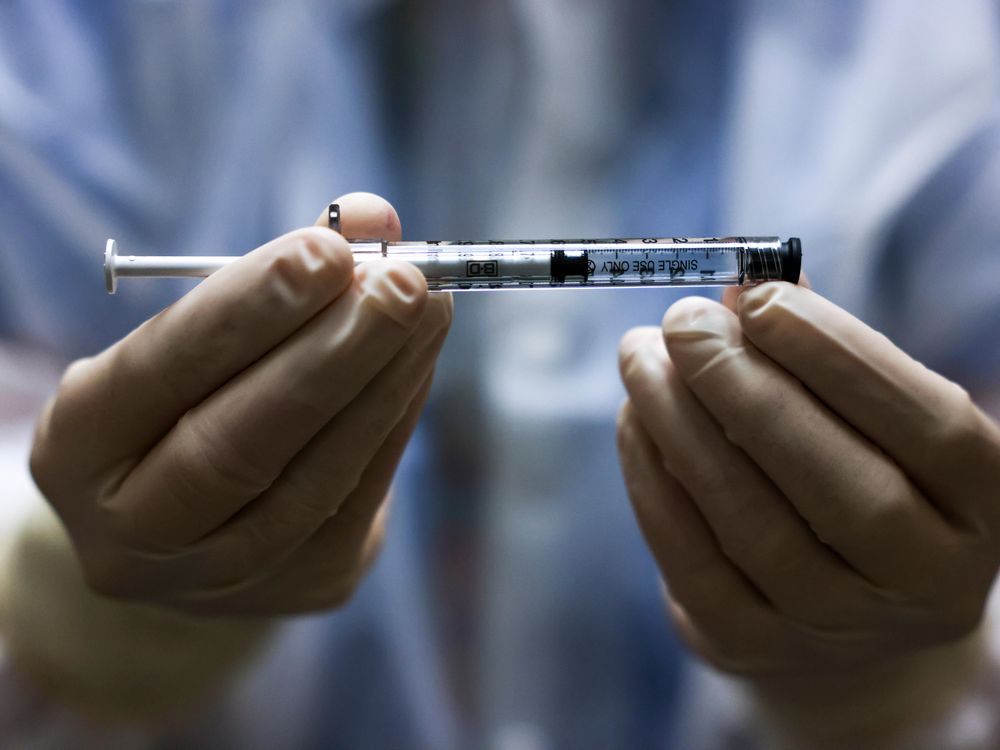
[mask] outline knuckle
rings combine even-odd
[[[46,428],[56,438],[64,429],[73,425],[87,412],[89,387],[93,380],[93,356],[76,360],[68,366],[61,378],[55,395],[46,411]]]
[[[64,394],[77,391],[84,387],[93,377],[92,373],[94,365],[97,359],[96,355],[76,359],[68,365],[66,369],[63,373],[59,385],[59,393]]]
[[[222,494],[255,497],[268,490],[274,478],[256,461],[240,448],[228,431],[214,426],[204,413],[188,412],[179,420],[175,428],[177,440],[172,441],[165,476],[180,492],[180,496],[189,496],[195,503],[200,495]]]
[[[136,567],[114,555],[89,553],[80,555],[81,568],[85,584],[93,593],[106,598],[124,601],[133,601],[146,598],[145,586],[136,572]]]
[[[48,497],[50,482],[54,476],[57,463],[53,455],[53,451],[51,431],[51,416],[55,399],[50,399],[43,410],[36,427],[29,456],[29,471],[41,491]]]
[[[346,285],[353,275],[353,263],[347,243],[335,233],[320,227],[310,227],[297,230],[287,235],[277,251],[267,255],[262,269],[269,288],[284,301],[299,299],[302,295],[321,294],[334,295]]]
[[[437,294],[429,297],[427,306],[424,316],[424,321],[434,333],[444,332],[450,329],[453,318],[453,300],[451,294]]]
[[[952,447],[957,452],[963,452],[967,448],[975,446],[981,440],[983,423],[982,414],[967,391],[956,383],[948,381],[943,385],[935,411],[934,418],[928,421],[927,425],[929,445]]]
[[[309,227],[298,230],[295,234],[300,258],[307,269],[319,271],[324,274],[349,275],[353,274],[353,259],[348,243],[338,234],[321,227]]]
[[[361,303],[367,310],[382,318],[387,323],[396,328],[411,329],[418,325],[423,317],[428,299],[426,281],[420,272],[411,264],[396,260],[376,259],[365,263],[359,272],[364,293]]]
[[[788,334],[791,311],[787,305],[786,295],[781,294],[781,286],[787,282],[772,282],[766,287],[762,286],[755,289],[753,295],[742,295],[738,307],[741,327],[748,335],[765,340],[776,340]]]
[[[81,385],[90,379],[94,357],[85,357],[73,361],[67,368],[63,374],[59,386],[59,391],[64,394],[78,390]]]
[[[48,401],[40,414],[36,423],[28,461],[29,471],[43,493],[50,498],[54,483],[64,483],[80,466],[79,460],[81,439],[93,433],[93,408],[90,393],[93,383],[93,357],[74,361],[64,373],[56,392]]]

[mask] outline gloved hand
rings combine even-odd
[[[320,225],[281,236],[214,274],[187,295],[98,356],[73,363],[40,420],[31,459],[32,474],[70,533],[88,584],[99,593],[200,613],[285,614],[338,606],[350,595],[379,546],[385,498],[401,453],[417,421],[452,314],[450,295],[428,296],[423,276],[407,263],[379,259],[354,268],[347,242],[337,233]],[[399,240],[400,226],[395,211],[383,200],[365,193],[340,198],[344,235]]]
[[[915,665],[943,644],[956,643],[976,629],[1000,560],[1000,428],[972,403],[966,391],[917,363],[882,336],[811,290],[784,283],[769,283],[728,298],[730,308],[701,298],[685,298],[668,309],[661,327],[630,330],[620,345],[620,368],[629,396],[619,415],[619,451],[628,490],[643,531],[667,583],[671,617],[686,643],[717,668],[746,678],[768,696],[793,707],[816,698],[828,716],[836,714],[836,701],[863,693],[867,721],[876,714],[887,693],[906,684],[889,676],[919,674]],[[939,663],[941,676],[969,665]],[[943,691],[942,682],[931,682],[928,689]]]

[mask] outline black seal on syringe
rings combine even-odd
[[[589,259],[586,250],[574,251],[555,250],[552,254],[550,264],[550,272],[552,283],[565,283],[567,277],[579,277],[582,284],[587,281],[589,274]]]
[[[748,253],[748,260],[746,273],[747,279],[751,283],[761,283],[767,281],[782,280],[797,284],[800,278],[802,254],[800,238],[791,237],[786,241],[780,243],[780,250],[768,248],[753,248]]]
[[[801,242],[800,238],[794,237],[790,237],[787,241],[782,243],[782,249],[784,257],[782,265],[781,281],[782,280],[797,284],[801,273],[802,255]]]

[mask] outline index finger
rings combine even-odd
[[[970,508],[995,507],[995,489],[1000,478],[1000,429],[973,404],[965,390],[914,360],[885,337],[828,300],[807,289],[779,282],[749,290],[739,298],[738,309],[742,331],[753,344],[807,386],[812,393],[883,450],[943,509],[968,518]]]
[[[392,205],[384,199],[371,193],[363,192],[353,192],[340,197],[334,203],[340,208],[340,234],[347,239],[355,238],[378,239],[392,242],[401,240],[401,224],[397,213]],[[316,226],[329,227],[330,223],[328,214],[328,210],[324,210],[315,222]]]

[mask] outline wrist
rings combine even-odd
[[[209,618],[188,615],[153,606],[116,601],[96,595],[86,586],[68,537],[53,512],[40,502],[38,510],[30,516],[12,541],[0,573],[0,624],[8,657],[32,683],[54,699],[100,720],[145,723],[162,721],[198,707],[219,691],[263,646],[276,623],[262,618]]]
[[[924,649],[911,655],[875,665],[862,667],[835,675],[804,675],[796,679],[752,682],[749,691],[762,717],[790,747],[809,747],[818,750],[847,747],[892,748],[906,747],[927,729],[941,725],[960,703],[975,692],[989,668],[988,649],[982,626],[970,635],[945,645]]]

